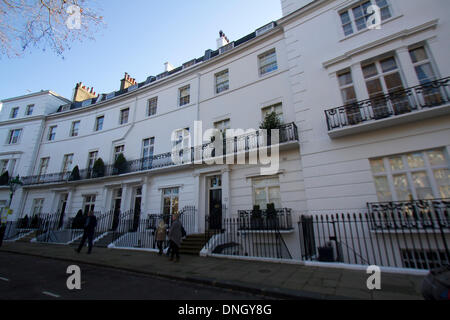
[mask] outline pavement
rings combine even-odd
[[[0,251],[72,262],[111,268],[171,279],[229,289],[282,299],[297,299],[328,300],[345,299],[380,300],[423,300],[421,293],[421,288],[424,276],[382,272],[381,279],[381,290],[368,290],[367,285],[367,280],[370,275],[363,271],[279,263],[183,255],[178,263],[172,262],[165,256],[160,256],[156,253],[144,251],[111,249],[94,247],[92,255],[86,254],[87,248],[79,254],[75,252],[73,246],[32,243],[4,242]]]

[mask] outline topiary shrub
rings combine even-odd
[[[126,172],[127,168],[127,161],[123,153],[120,153],[114,163],[115,174],[122,174]]]
[[[8,171],[5,171],[0,177],[0,184],[1,186],[5,186],[8,185],[9,181],[9,175]]]
[[[269,130],[275,129],[279,129],[282,124],[278,116],[275,112],[270,112],[272,113],[267,114],[264,119],[262,123],[260,125],[260,129],[265,129],[271,131]]]
[[[76,165],[73,169],[69,178],[69,181],[77,181],[81,179],[80,174],[79,167],[77,166]]]
[[[94,163],[92,170],[92,177],[95,178],[103,177],[105,174],[105,165],[102,159],[103,158],[98,158]]]

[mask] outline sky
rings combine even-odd
[[[165,0],[161,1],[151,0],[97,0],[101,9],[100,14],[104,17],[105,25],[94,35],[95,39],[72,43],[70,51],[64,52],[64,59],[50,50],[31,49],[18,58],[0,57],[0,100],[43,90],[51,90],[71,100],[75,83],[81,82],[89,87],[93,87],[97,93],[108,93],[120,89],[120,81],[126,72],[140,83],[151,75],[155,76],[164,71],[164,63],[169,62],[176,67],[192,59],[201,57],[207,49],[216,49],[216,41],[219,36],[219,31],[223,30],[230,41],[237,40],[264,25],[281,17],[281,0]]]

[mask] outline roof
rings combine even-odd
[[[85,100],[81,102],[71,102],[64,105],[60,106],[56,113],[92,106],[98,103],[113,99],[122,95],[136,90],[142,87],[153,83],[167,77],[181,72],[191,67],[200,63],[206,62],[234,49],[273,29],[277,26],[277,22],[273,21],[253,32],[214,51],[210,49],[206,50],[204,56],[191,60],[172,70],[161,73],[155,76],[150,76],[143,82],[137,84],[126,89],[105,94],[101,94],[95,98]]]
[[[48,95],[48,94],[52,95],[57,98],[65,102],[70,103],[70,100],[61,96],[58,94],[50,90],[41,90],[41,91],[28,94],[11,98],[3,99],[5,100],[0,100],[1,103],[5,103],[29,98],[42,95]]]

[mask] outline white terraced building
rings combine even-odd
[[[119,91],[98,95],[81,84],[77,85],[72,103],[65,103],[45,117],[45,128],[37,146],[33,170],[16,172],[23,176],[24,186],[14,199],[13,208],[17,218],[43,213],[58,213],[65,222],[79,211],[93,210],[104,214],[110,211],[126,213],[138,221],[156,214],[190,213],[188,234],[203,234],[209,229],[222,231],[209,240],[209,251],[254,256],[359,263],[366,263],[371,259],[361,251],[372,252],[382,265],[422,268],[448,261],[448,224],[424,229],[423,217],[432,220],[448,218],[450,191],[450,113],[448,79],[450,74],[449,51],[449,3],[445,1],[393,0],[282,0],[283,17],[232,43],[221,32],[216,50],[207,50],[204,56],[174,68],[167,62],[165,72],[139,83],[126,73]],[[194,164],[191,154],[183,153],[184,163],[171,163],[172,134],[176,141],[194,141],[195,121],[201,121],[203,129],[258,128],[265,116],[274,111],[283,124],[280,129],[279,168],[267,176],[261,174],[262,164]],[[312,215],[317,219],[341,212],[361,213],[377,226],[350,228],[345,237],[340,237],[343,225],[330,232],[337,224],[318,223],[319,219],[297,224],[302,215]],[[236,144],[244,154],[261,149],[253,133],[237,137]],[[376,5],[379,10],[380,29],[371,29],[369,5]],[[99,178],[92,174],[93,163],[101,157],[106,165],[105,175]],[[122,152],[128,161],[127,169],[120,173],[112,165]],[[390,251],[383,252],[367,241],[380,242],[375,233],[389,243]],[[255,204],[263,210],[262,226],[253,221]],[[277,221],[271,226],[269,216],[271,202],[276,210]],[[80,168],[80,180],[69,177],[74,166]],[[407,226],[418,229],[407,239],[404,231]],[[123,232],[112,238],[118,244],[127,237]],[[384,239],[388,217],[393,228]],[[350,233],[360,243],[350,246]],[[331,247],[333,259],[326,258],[326,249]],[[8,114],[12,111],[4,106],[1,114]],[[407,213],[418,210],[423,216],[412,215]],[[398,211],[400,222],[391,221]],[[239,218],[237,224],[225,218]],[[418,260],[426,260],[425,267],[419,265]]]

